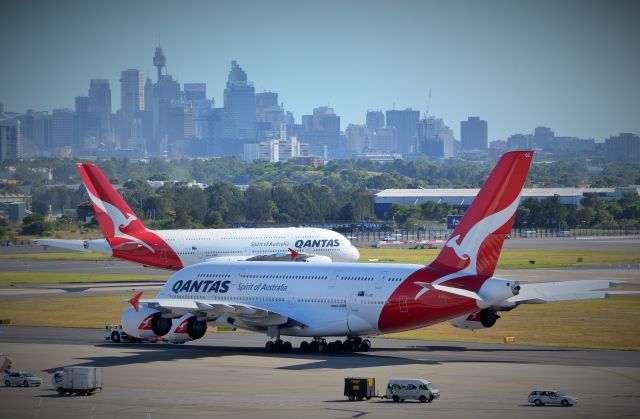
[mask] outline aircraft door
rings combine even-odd
[[[383,272],[376,278],[375,283],[375,289],[380,289],[386,281],[388,277],[388,273],[386,271],[384,272]]]
[[[357,294],[355,294],[351,296],[350,301],[350,311],[353,312],[358,312],[359,308],[358,306],[359,304],[359,299]]]
[[[407,296],[399,296],[399,304],[400,312],[403,313],[408,313],[408,303],[407,305],[408,300]]]

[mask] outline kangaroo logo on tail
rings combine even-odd
[[[133,221],[138,219],[135,215],[127,213],[126,216],[115,206],[107,202],[100,199],[91,193],[90,188],[86,188],[88,194],[93,204],[104,212],[110,219],[113,225],[114,233],[114,237],[122,237],[137,243],[147,248],[153,253],[155,253],[155,251],[150,245],[139,239],[122,232],[121,229],[125,228]]]

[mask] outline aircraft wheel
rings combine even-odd
[[[328,350],[328,346],[326,342],[320,342],[318,345],[318,352],[321,353],[326,353]]]
[[[274,347],[274,351],[277,352],[282,352],[283,350],[283,341],[279,339],[275,341]]]
[[[327,348],[329,353],[333,353],[336,352],[335,343],[333,342],[329,342]]]
[[[311,342],[309,346],[309,352],[312,353],[317,353],[319,348],[319,343],[315,340]]]
[[[341,352],[343,349],[343,345],[342,341],[338,340],[337,339],[334,343],[335,352]]]
[[[310,348],[310,346],[309,342],[305,341],[302,341],[300,344],[300,351],[304,353],[309,352]]]
[[[266,352],[270,353],[274,352],[275,346],[273,342],[272,341],[268,341],[267,343],[266,341],[265,348]]]
[[[287,341],[286,340],[283,344],[283,352],[284,352],[288,353],[292,351],[292,346],[291,342]]]

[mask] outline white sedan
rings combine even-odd
[[[574,396],[568,395],[556,390],[535,390],[530,393],[528,399],[529,403],[533,403],[537,406],[540,406],[548,404],[556,404],[564,406],[572,406],[576,404],[578,399]]]
[[[5,374],[4,379],[4,383],[6,387],[15,386],[22,386],[26,387],[33,386],[40,386],[42,383],[42,379],[28,372],[17,372]]]

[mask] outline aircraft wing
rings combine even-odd
[[[32,242],[37,245],[50,246],[70,250],[74,251],[87,252],[92,252],[86,246],[86,240],[73,240],[51,239],[37,239]]]
[[[621,283],[620,281],[602,280],[579,280],[575,281],[551,282],[544,283],[526,284],[521,284],[519,294],[507,299],[506,302],[518,304],[537,304],[555,301],[559,301],[606,298],[612,295],[629,295],[640,294],[640,291],[611,291],[610,289]]]
[[[303,323],[274,311],[248,304],[235,302],[210,300],[205,301],[182,299],[140,299],[139,302],[164,313],[170,313],[175,316],[178,317],[190,312],[195,314],[199,314],[213,319],[222,318],[233,324],[246,329],[255,330],[266,330],[269,326],[306,327]]]

